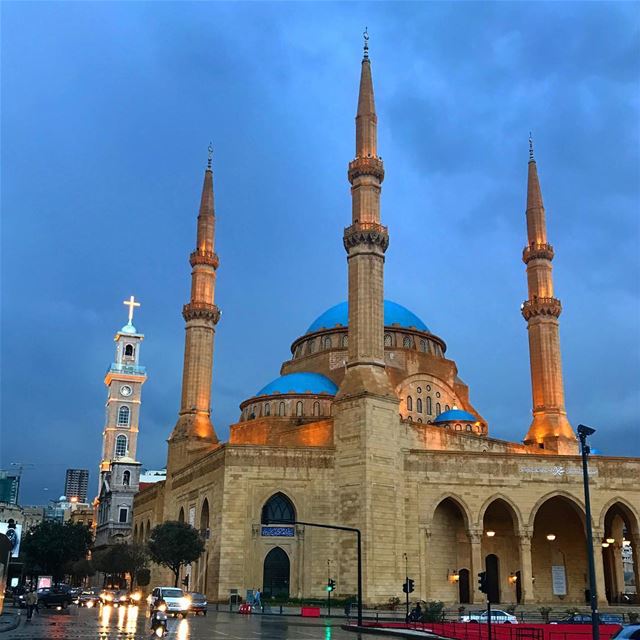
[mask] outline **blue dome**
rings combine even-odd
[[[411,328],[425,332],[429,332],[428,328],[421,319],[405,307],[389,300],[384,300],[384,325],[389,326],[398,325],[405,328]],[[306,333],[310,333],[324,329],[329,329],[348,326],[348,302],[342,302],[330,308],[318,317],[309,327]]]
[[[261,389],[255,396],[270,395],[278,393],[283,394],[289,393],[300,394],[304,393],[319,394],[326,393],[334,396],[338,392],[338,387],[328,378],[322,374],[307,372],[301,372],[284,375],[274,380]]]
[[[437,416],[433,423],[447,422],[449,421],[470,422],[478,422],[478,418],[472,414],[466,411],[457,409],[451,409],[453,410],[446,411]]]
[[[120,333],[131,334],[137,334],[137,331],[135,327],[129,321],[120,331]]]

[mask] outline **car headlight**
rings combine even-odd
[[[127,596],[122,596],[118,599],[121,601],[125,601],[127,600]]]
[[[158,605],[157,609],[160,611],[166,611],[167,609],[167,608],[166,604],[162,603],[163,604]]]
[[[132,599],[130,600],[136,601],[136,602],[141,600],[141,594],[137,592],[132,594],[131,594],[130,598]]]
[[[180,598],[179,602],[181,609],[187,609],[190,607],[191,603],[191,598],[187,596]]]
[[[86,603],[86,607],[89,608],[93,607],[94,605],[93,601],[92,600],[88,600]]]

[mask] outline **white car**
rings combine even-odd
[[[491,624],[517,624],[518,622],[517,618],[513,615],[501,610],[493,609],[491,611]],[[467,615],[461,616],[461,622],[476,623],[482,623],[487,624],[488,620],[488,611],[483,611],[481,612],[471,612]]]
[[[166,613],[186,617],[191,605],[191,601],[190,597],[185,595],[182,589],[173,587],[155,587],[148,598],[148,603],[151,610],[159,609],[163,604],[166,608]]]

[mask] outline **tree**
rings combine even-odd
[[[198,559],[204,550],[204,544],[197,530],[189,524],[173,521],[168,521],[155,527],[151,532],[147,547],[152,561],[168,568],[173,572],[175,579],[174,586],[178,588],[179,575],[181,567]]]
[[[98,570],[104,573],[112,575],[116,575],[124,578],[124,574],[128,574],[130,582],[131,588],[133,588],[137,573],[148,566],[148,556],[146,550],[143,546],[136,543],[116,543],[106,548],[95,554],[94,561]]]
[[[82,524],[68,522],[63,524],[55,521],[44,521],[34,527],[26,534],[22,543],[22,550],[25,554],[29,566],[34,573],[40,573],[51,574],[56,582],[63,578],[65,566],[72,562],[86,558],[92,542],[92,534],[88,527]]]

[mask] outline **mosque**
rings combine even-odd
[[[133,502],[132,536],[143,542],[155,525],[168,520],[186,521],[199,530],[206,546],[201,559],[186,569],[191,589],[205,592],[212,601],[225,601],[233,594],[260,587],[265,596],[322,597],[329,576],[335,580],[337,596],[356,593],[356,547],[354,534],[310,527],[299,522],[333,524],[361,529],[363,549],[363,596],[366,604],[382,603],[402,594],[406,562],[416,588],[411,598],[456,603],[482,603],[475,575],[486,570],[490,599],[497,603],[584,604],[589,595],[582,472],[577,438],[565,411],[559,339],[560,300],[554,296],[552,272],[554,249],[547,239],[544,205],[533,150],[530,146],[526,200],[526,245],[523,252],[529,294],[521,310],[528,329],[532,388],[532,423],[522,426],[523,442],[494,439],[483,413],[471,403],[469,390],[453,360],[447,358],[447,345],[411,309],[383,297],[385,253],[393,230],[381,223],[380,195],[385,170],[377,149],[377,124],[370,57],[365,41],[357,105],[355,158],[347,165],[352,197],[352,218],[343,233],[348,272],[348,299],[323,312],[291,345],[291,355],[282,365],[280,375],[240,403],[239,421],[230,427],[229,442],[220,442],[211,421],[214,333],[221,314],[214,301],[218,257],[215,252],[215,211],[211,155],[205,173],[197,226],[197,244],[191,255],[191,299],[182,309],[186,330],[181,403],[177,422],[168,440],[167,478],[138,492]],[[640,582],[640,458],[592,456],[589,461],[597,591],[600,604],[613,603]],[[162,569],[153,567],[152,586],[170,579]],[[623,573],[623,551],[632,557],[632,572]]]

